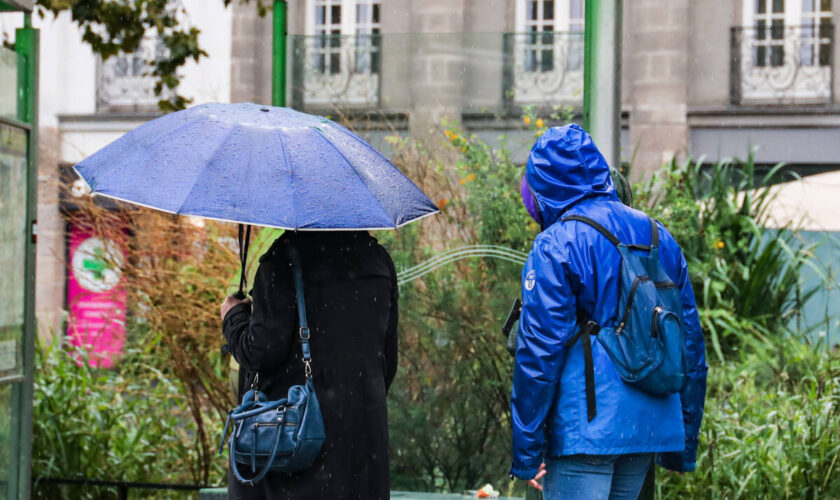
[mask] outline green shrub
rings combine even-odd
[[[689,266],[690,275],[704,329],[712,349],[720,360],[737,349],[745,334],[751,337],[765,337],[769,331],[776,335],[786,331],[806,301],[817,291],[816,287],[803,290],[800,285],[800,276],[806,265],[823,274],[813,259],[814,246],[802,243],[798,237],[796,220],[779,230],[768,230],[761,227],[767,222],[774,197],[768,187],[783,165],[778,165],[760,179],[756,178],[754,158],[751,154],[746,161],[725,162],[706,167],[700,162],[671,163],[644,185],[636,185],[634,191],[640,207],[663,222],[681,246]]]
[[[661,471],[657,474],[657,489],[661,498],[840,498],[840,356],[819,346],[810,345],[796,337],[777,338],[769,342],[752,342],[731,361],[713,364],[709,372],[708,391],[697,471],[682,476]]]
[[[183,398],[184,389],[178,381],[169,378],[148,364],[143,352],[128,352],[117,370],[98,370],[87,366],[82,352],[64,347],[58,341],[37,351],[34,406],[33,455],[34,498],[108,499],[117,497],[116,491],[104,488],[61,486],[37,483],[39,478],[87,479],[137,482],[197,484],[200,474],[197,467],[196,429]],[[156,498],[188,498],[189,494],[169,492],[155,493],[137,489],[131,496],[145,495]],[[217,462],[214,477],[221,477],[223,472],[221,464]]]

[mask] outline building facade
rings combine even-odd
[[[585,0],[288,0],[288,104],[296,109],[346,119],[385,152],[390,147],[384,137],[395,134],[439,141],[444,119],[492,143],[504,136],[516,160],[524,163],[534,137],[522,124],[522,113],[533,108],[551,124],[550,115],[569,106],[580,113],[583,94],[583,53]],[[628,0],[624,2],[622,61],[622,156],[636,179],[650,175],[672,157],[704,157],[707,162],[748,155],[755,146],[757,163],[768,165],[786,161],[802,174],[835,170],[840,164],[840,80],[836,20],[840,18],[840,0]],[[38,312],[42,334],[63,332],[67,312],[68,234],[58,210],[58,173],[133,128],[159,115],[151,81],[142,62],[159,54],[160,45],[151,35],[136,53],[101,61],[82,43],[79,30],[66,14],[38,21],[42,30],[39,187]],[[220,0],[178,0],[186,23],[198,27],[208,57],[184,67],[181,92],[195,102],[271,102],[271,18],[259,16],[253,3],[232,2],[227,9]]]
[[[302,110],[371,120],[374,141],[377,118],[382,129],[395,129],[420,137],[436,127],[443,118],[460,122],[466,129],[488,139],[506,132],[518,158],[524,160],[530,136],[522,132],[518,120],[527,105],[548,114],[558,106],[572,105],[579,110],[582,102],[584,0],[290,0],[289,104]],[[787,161],[804,173],[832,169],[837,165],[840,116],[835,19],[840,15],[840,2],[829,0],[636,0],[624,2],[623,43],[623,158],[634,166],[634,177],[649,175],[671,157],[703,156],[710,162],[733,157],[746,157],[751,147],[757,147],[756,161],[765,164]],[[232,99],[266,102],[270,99],[270,24],[246,5],[234,6]]]

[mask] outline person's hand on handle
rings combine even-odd
[[[243,299],[237,299],[232,295],[227,297],[222,304],[220,310],[220,315],[223,322],[228,311],[235,306],[241,303],[251,303],[251,299],[247,298]]]
[[[542,463],[539,468],[538,472],[534,478],[527,481],[530,486],[540,491],[543,491],[543,488],[540,482],[543,477],[547,474],[545,463]]]

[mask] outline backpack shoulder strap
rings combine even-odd
[[[572,215],[562,219],[562,222],[571,221],[578,221],[586,224],[594,228],[609,240],[613,244],[617,246],[621,244],[620,240],[613,234],[599,223],[588,217],[577,215]]]
[[[654,218],[650,217],[649,218],[651,226],[651,238],[650,249],[654,249],[658,248],[659,242],[659,233],[657,221]]]
[[[562,219],[562,222],[571,221],[579,221],[591,226],[608,239],[613,245],[617,246],[621,244],[619,239],[602,225],[590,218],[578,215],[572,215]],[[659,232],[656,220],[649,217],[651,228],[651,241],[650,245],[634,244],[625,245],[629,248],[634,249],[648,251],[658,248],[659,240]]]

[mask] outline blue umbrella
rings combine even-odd
[[[357,135],[330,120],[284,108],[241,103],[237,104],[206,104],[169,114],[138,127],[76,165],[75,169],[91,188],[92,193],[177,214],[191,215],[226,221],[297,230],[350,230],[393,229],[439,211],[426,195],[387,159]]]
[[[243,266],[240,289],[244,281],[244,270],[251,224],[297,230],[360,230],[393,229],[439,211],[424,193],[386,158],[358,136],[330,120],[284,108],[240,103],[236,104],[206,104],[163,116],[138,127],[76,165],[75,169],[89,186],[92,193],[168,212],[240,223],[240,256]],[[248,226],[243,247],[242,242],[243,224]]]

